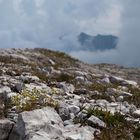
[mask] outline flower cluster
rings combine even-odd
[[[58,102],[51,98],[53,97],[49,96],[47,92],[42,90],[39,90],[35,88],[31,90],[26,89],[22,90],[21,93],[15,96],[14,96],[11,98],[11,102],[12,106],[16,106],[16,107],[19,112],[22,111],[28,111],[44,107],[46,106],[57,107],[58,103]]]

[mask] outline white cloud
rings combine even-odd
[[[121,15],[122,7],[119,5],[115,5],[117,6],[111,6],[104,15],[99,15],[98,18],[90,18],[87,20],[85,20],[81,21],[80,26],[81,26],[81,30],[83,29],[84,31],[89,33],[90,34],[108,34],[119,35],[121,26]]]
[[[0,47],[45,47],[60,50],[66,51],[70,51],[74,50],[71,55],[77,56],[82,59],[84,55],[85,56],[84,60],[91,62],[109,62],[121,64],[132,65],[140,65],[139,61],[140,55],[140,43],[139,38],[140,34],[139,25],[140,25],[139,10],[140,0],[134,0],[136,1],[128,0],[118,0],[120,1],[112,0],[50,0],[0,0]],[[79,46],[76,41],[76,35],[80,33],[80,32],[84,32],[95,35],[96,34],[112,34],[119,35],[120,39],[120,43],[117,50],[103,52],[99,52],[95,54],[88,52],[81,52],[75,53],[75,50],[78,50]],[[62,41],[58,38],[63,38],[63,41]]]
[[[110,34],[111,33],[116,34],[118,33],[120,18],[119,20],[120,11],[118,2],[114,0],[84,0],[59,0],[61,1],[55,0],[0,0],[0,20],[1,18],[0,27],[0,34],[3,34],[5,32],[9,32],[6,34],[4,34],[5,38],[4,41],[0,36],[0,41],[1,47],[7,46],[8,47],[15,47],[15,43],[12,43],[17,41],[22,40],[21,42],[25,42],[27,43],[20,43],[20,47],[24,47],[24,45],[28,46],[27,42],[33,42],[37,46],[45,47],[48,44],[53,45],[48,47],[52,48],[51,47],[62,50],[61,46],[55,43],[55,41],[59,42],[61,45],[60,41],[57,41],[59,37],[65,35],[70,37],[72,35],[74,36],[78,34],[83,31],[93,34],[100,33],[106,33]],[[115,13],[111,14],[113,5],[116,5],[115,9]],[[116,26],[112,26],[113,23]],[[67,43],[65,42],[63,45]],[[56,47],[59,46],[60,48]],[[114,17],[115,14],[115,19]],[[14,35],[14,40],[13,38]],[[69,40],[71,39],[66,39]]]
[[[115,50],[94,53],[88,52],[78,51],[80,52],[73,52],[70,54],[74,56],[74,57],[82,59],[84,61],[92,63],[103,63],[101,62],[112,63],[121,64],[127,66],[131,66],[140,67],[140,61],[139,63],[140,57],[140,38],[139,40],[140,32],[140,14],[139,16],[140,8],[139,10],[140,1],[138,0],[133,1],[131,0],[123,0],[125,1],[121,1],[123,8],[123,12],[121,16],[121,24],[120,29],[121,27],[119,38],[120,36],[120,42],[119,40],[118,48]],[[117,26],[115,24],[111,23],[111,25]],[[114,18],[114,20],[113,23],[115,20]]]

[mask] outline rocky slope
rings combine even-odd
[[[140,69],[132,68],[125,68],[120,66],[107,64],[89,65],[72,58],[64,53],[51,51],[46,49],[39,49],[1,49],[0,52],[0,140],[57,140],[122,140],[126,139],[131,140],[140,138],[140,108],[139,110],[140,105],[139,101],[140,99],[140,89],[139,85],[140,81]]]

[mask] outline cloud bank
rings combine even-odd
[[[29,48],[34,47],[44,47],[56,50],[64,51],[69,53],[73,56],[82,60],[89,63],[113,63],[120,64],[128,66],[140,66],[140,61],[139,63],[140,55],[140,42],[139,38],[140,34],[140,30],[139,25],[140,25],[139,10],[140,0],[131,1],[133,0],[99,0],[58,0],[0,0],[0,48],[15,47],[25,47]],[[80,48],[76,36],[81,32],[85,32],[92,35],[101,34],[110,34],[117,35],[120,39],[117,49],[108,51],[100,52],[93,53],[79,50]]]
[[[139,40],[140,34],[140,14],[139,16],[140,10],[140,1],[138,0],[133,1],[131,0],[126,0],[122,1],[124,8],[122,16],[122,27],[120,37],[119,49],[118,62],[122,62],[120,63],[123,64],[130,66],[135,66],[140,67],[140,38]]]
[[[140,38],[139,40],[140,32],[140,14],[139,16],[140,9],[139,4],[140,6],[140,1],[138,0],[133,1],[131,0],[123,0],[125,1],[120,1],[123,7],[122,9],[123,9],[121,16],[121,25],[119,37],[119,42],[118,46],[116,50],[112,50],[103,52],[91,53],[93,52],[82,52],[82,51],[77,53],[75,52],[71,53],[72,56],[77,57],[86,62],[95,63],[113,63],[127,66],[140,67]]]
[[[113,34],[117,34],[119,26],[119,20],[120,16],[118,12],[117,13],[118,8],[117,3],[113,0],[81,0],[39,0],[0,0],[0,47],[48,47],[53,49],[62,50],[69,50],[69,47],[73,46],[74,44],[77,45],[73,39],[77,36],[76,35],[83,31],[92,34],[102,33],[109,34],[107,33]],[[60,40],[60,37],[64,37],[63,41]],[[67,43],[68,46],[66,46],[66,41]]]

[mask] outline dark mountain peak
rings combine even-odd
[[[79,40],[84,39],[82,40],[88,39],[94,37],[83,32],[81,32],[78,37]]]
[[[91,41],[94,37],[83,32],[82,31],[78,37],[78,40],[83,47],[85,44],[88,44],[89,46],[88,42],[92,42]]]
[[[96,38],[107,39],[117,39],[119,38],[113,35],[103,35],[99,34],[95,36],[92,37]]]
[[[78,40],[80,44],[85,48],[82,49],[95,51],[101,50],[102,51],[109,49],[115,49],[117,45],[118,41],[118,37],[117,37],[113,35],[103,35],[99,34],[95,36],[89,35],[83,32],[81,32],[78,37]]]

